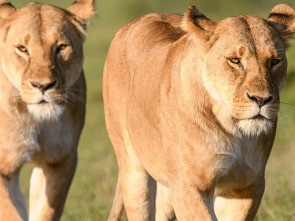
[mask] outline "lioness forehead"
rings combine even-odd
[[[64,10],[60,8],[54,6],[43,4],[35,3],[31,3],[26,6],[16,11],[16,12],[12,20],[13,23],[17,25],[19,22],[24,27],[31,27],[43,29],[46,27],[46,28],[55,27],[60,27],[64,24],[68,22],[68,13]]]
[[[26,6],[16,11],[10,22],[10,27],[7,34],[7,40],[13,42],[13,44],[27,44],[32,43],[35,45],[44,45],[44,43],[51,45],[57,42],[60,38],[67,39],[71,39],[74,41],[81,37],[79,31],[74,27],[76,27],[73,23],[71,18],[71,14],[67,11],[57,7],[44,4],[35,3],[31,3]]]
[[[232,17],[224,20],[219,23],[218,28],[218,32],[219,36],[229,48],[235,45],[243,45],[247,47],[251,51],[255,52],[264,51],[268,51],[272,49],[282,50],[284,46],[278,34],[264,19],[256,17],[248,16],[238,16],[236,17]]]

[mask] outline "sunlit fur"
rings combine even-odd
[[[238,120],[237,122],[239,129],[244,135],[249,136],[257,137],[261,135],[262,133],[269,134],[270,131],[272,131],[275,125],[275,123],[273,120],[261,119],[247,119],[243,120]]]
[[[65,108],[65,105],[54,104],[50,103],[42,103],[40,104],[29,104],[28,106],[28,110],[37,121],[41,122],[45,120],[51,120],[55,121],[59,119],[63,112]]]
[[[20,9],[15,9],[7,0],[1,0],[0,5],[0,88],[0,205],[0,220],[11,221],[46,220],[60,220],[66,199],[75,171],[77,163],[77,147],[85,119],[86,93],[86,86],[83,68],[83,45],[86,35],[86,26],[89,17],[94,14],[94,0],[77,0],[67,9],[62,9],[51,5],[32,2]],[[31,177],[29,203],[29,218],[25,200],[19,185],[19,176],[21,169],[26,163],[33,163],[36,167]]]
[[[135,19],[127,24],[118,31],[110,46],[104,68],[103,89],[104,104],[107,129],[117,157],[119,167],[118,184],[109,221],[119,220],[124,207],[129,220],[154,220],[155,210],[153,202],[155,180],[160,185],[156,208],[156,217],[165,220],[172,220],[175,213],[179,221],[196,220],[253,220],[260,204],[265,185],[264,177],[266,164],[274,141],[280,102],[279,94],[286,81],[287,61],[285,53],[288,40],[295,31],[295,10],[286,5],[278,5],[272,11],[268,20],[251,16],[236,16],[215,22],[209,19],[192,4],[183,16],[176,14],[149,14]],[[279,61],[272,65],[274,59]]]

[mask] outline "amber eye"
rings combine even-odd
[[[22,45],[20,45],[16,48],[21,52],[24,53],[28,53],[28,51],[26,47]]]
[[[236,64],[240,64],[240,59],[238,58],[232,58],[228,59],[233,63]]]
[[[279,59],[272,59],[271,62],[272,67],[273,66],[278,64],[281,60]]]
[[[59,52],[65,49],[67,46],[66,44],[62,44],[57,47],[57,52]]]

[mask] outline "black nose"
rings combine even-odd
[[[31,82],[31,85],[36,88],[37,88],[43,93],[47,90],[52,88],[56,85],[56,81],[51,81],[53,82],[43,83],[35,82]]]
[[[255,101],[260,108],[266,104],[266,103],[270,102],[273,98],[272,96],[265,97],[261,97],[257,95],[253,95],[251,96],[247,93],[248,98],[253,101]]]

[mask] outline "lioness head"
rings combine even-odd
[[[285,55],[285,51],[288,45],[288,40],[295,31],[295,11],[290,7],[286,5],[278,5],[271,12],[268,20],[256,17],[244,16],[233,17],[217,22],[213,22],[200,12],[193,6],[190,7],[185,16],[184,25],[184,29],[191,33],[194,40],[199,47],[197,52],[202,59],[203,69],[202,77],[205,88],[213,99],[215,103],[215,112],[218,112],[218,119],[222,121],[227,118],[231,120],[233,125],[232,130],[241,131],[245,134],[250,135],[268,131],[273,124],[278,115],[280,102],[279,97],[279,93],[282,89],[286,81],[287,60]]]
[[[50,118],[58,115],[63,111],[64,104],[71,95],[70,89],[75,83],[82,72],[83,55],[82,46],[85,36],[85,27],[87,20],[94,12],[94,8],[93,1],[88,1],[78,0],[66,10],[45,4],[31,3],[17,11],[9,2],[4,2],[0,6],[1,37],[0,41],[1,47],[0,55],[1,59],[1,69],[13,85],[19,92],[21,98],[27,105],[29,111],[37,118]]]

